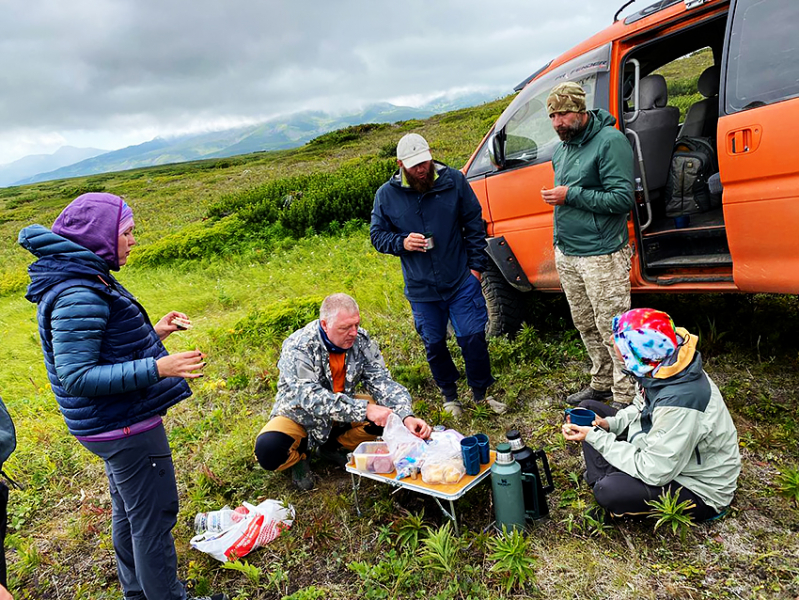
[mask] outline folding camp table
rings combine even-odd
[[[409,477],[399,480],[395,479],[396,471],[384,474],[359,471],[353,461],[347,464],[346,469],[351,475],[355,505],[358,516],[363,516],[359,506],[358,495],[362,478],[366,478],[390,485],[397,488],[393,493],[403,489],[432,497],[446,518],[450,519],[453,523],[455,534],[459,535],[457,516],[455,511],[454,502],[487,478],[490,473],[490,468],[494,461],[496,456],[495,452],[491,450],[489,463],[481,465],[479,473],[473,476],[466,475],[456,484],[428,484],[423,481],[420,472],[416,480]],[[449,501],[449,510],[440,502]]]

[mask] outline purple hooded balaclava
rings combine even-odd
[[[53,232],[91,251],[107,262],[112,270],[119,270],[118,247],[118,236],[134,224],[131,208],[119,197],[108,193],[91,192],[80,196],[70,203],[59,215],[52,227]]]

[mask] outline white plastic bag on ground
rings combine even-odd
[[[197,535],[191,539],[190,543],[192,547],[213,557],[222,562],[234,561],[245,556],[254,550],[276,539],[284,529],[290,528],[295,517],[294,507],[275,500],[267,500],[256,506],[246,503],[242,504],[249,510],[249,514],[243,519],[233,524],[224,531],[216,533],[207,531]]]

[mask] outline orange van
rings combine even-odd
[[[560,142],[550,123],[545,106],[546,97],[557,82],[576,81],[586,90],[588,108],[604,108],[617,118],[617,127],[629,137],[636,163],[637,206],[627,219],[634,252],[631,280],[633,291],[799,293],[799,44],[795,28],[799,20],[799,0],[662,0],[623,19],[615,18],[611,26],[544,66],[515,89],[519,91],[463,169],[482,205],[492,266],[484,275],[484,292],[489,304],[491,334],[515,331],[522,322],[523,293],[562,291],[554,264],[552,208],[541,200],[540,189],[554,186],[551,156]],[[714,174],[707,183],[718,202],[677,219],[669,209],[673,195],[674,159],[680,140],[701,138],[714,155]],[[702,51],[711,59],[697,81],[696,100],[682,117],[678,108],[667,105],[667,81],[654,71]]]

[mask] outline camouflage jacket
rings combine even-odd
[[[319,321],[315,320],[289,336],[283,343],[278,368],[280,372],[277,393],[270,417],[283,416],[303,426],[309,435],[309,448],[322,444],[328,439],[334,422],[360,422],[366,420],[367,401],[353,397],[356,387],[360,382],[376,402],[391,409],[402,419],[412,415],[410,394],[403,386],[392,380],[378,347],[369,337],[366,331],[359,328],[358,335],[353,345],[346,353],[346,379],[344,393],[334,393],[328,351],[319,333]]]

